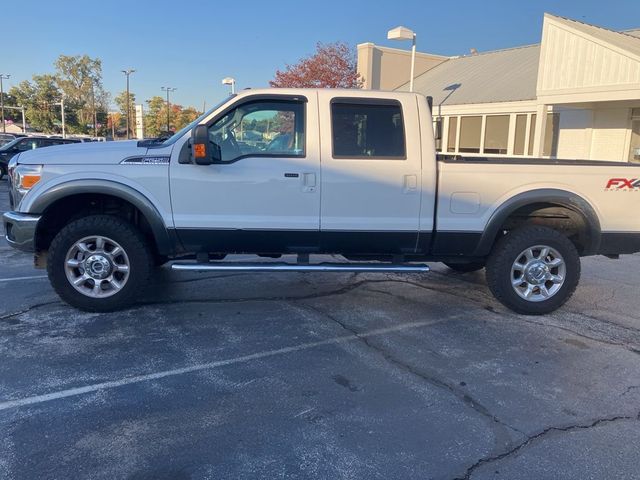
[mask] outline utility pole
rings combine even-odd
[[[161,87],[161,90],[166,92],[167,104],[167,135],[170,131],[170,97],[169,99],[170,92],[177,90],[177,88],[171,87]]]
[[[4,98],[3,83],[3,79],[9,79],[11,75],[0,74],[0,105],[1,117],[3,133],[6,133],[6,128],[4,112]]]
[[[93,123],[94,137],[97,137],[97,116],[95,102],[95,92],[94,90],[95,82],[93,77],[89,77],[91,83],[92,105],[93,119]]]
[[[129,78],[130,74],[136,71],[133,69],[128,69],[126,70],[121,70],[126,76],[126,103],[127,101],[126,110],[126,121],[127,135],[127,139],[130,139],[130,97]]]
[[[22,119],[23,133],[26,133],[26,125],[25,108],[23,104],[21,107]]]
[[[66,127],[65,118],[64,99],[64,93],[61,98],[60,104],[61,106],[62,126],[62,135],[63,139],[66,138]]]

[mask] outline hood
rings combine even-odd
[[[91,142],[61,145],[41,148],[26,151],[21,153],[19,159],[19,164],[38,164],[61,165],[88,164],[117,164],[127,157],[142,155],[146,154],[147,147],[137,147],[137,140],[130,141]]]

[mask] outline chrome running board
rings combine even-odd
[[[321,263],[317,264],[295,263],[268,263],[214,262],[204,263],[176,262],[171,265],[171,270],[188,271],[229,271],[252,272],[358,272],[381,273],[397,272],[408,273],[425,273],[430,271],[429,267],[424,264],[396,264],[374,263]]]

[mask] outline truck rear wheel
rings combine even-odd
[[[97,312],[113,311],[128,306],[133,299],[147,284],[153,261],[143,236],[136,227],[123,219],[106,215],[93,215],[71,222],[56,235],[50,246],[47,264],[47,270],[50,281],[58,295],[67,303],[81,310]]]
[[[526,226],[507,234],[496,243],[486,265],[486,276],[488,285],[496,299],[515,312],[528,315],[540,315],[552,312],[564,304],[573,294],[578,284],[580,276],[580,260],[578,252],[572,242],[563,234],[550,228],[541,226]]]

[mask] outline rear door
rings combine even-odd
[[[416,98],[412,96],[399,95],[394,98],[344,97],[327,90],[319,92],[321,140],[321,245],[325,251],[359,254],[390,254],[413,253],[417,250],[421,192],[421,158],[420,139]]]

